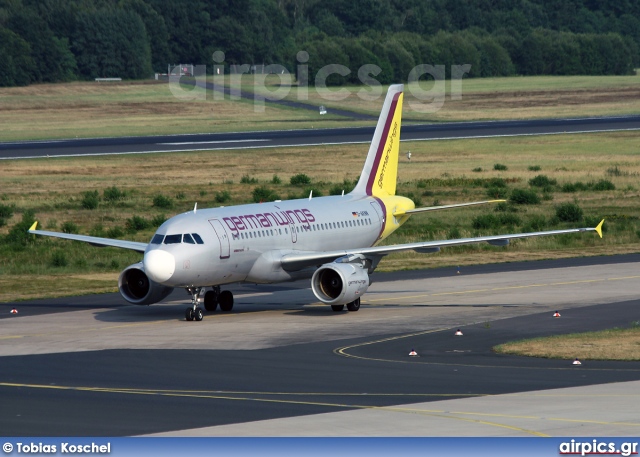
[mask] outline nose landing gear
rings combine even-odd
[[[198,306],[199,298],[200,293],[202,289],[201,287],[196,287],[194,288],[187,288],[187,292],[192,295],[192,300],[191,307],[188,307],[185,311],[185,317],[187,321],[191,321],[195,320],[198,321],[202,321],[203,317],[203,310]]]

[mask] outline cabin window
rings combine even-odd
[[[288,230],[289,229],[285,228],[285,234],[288,234]]]
[[[184,234],[183,237],[183,242],[189,244],[196,244],[193,238],[190,234]]]
[[[155,234],[151,241],[151,244],[162,244],[164,237],[164,235],[159,234]]]
[[[204,243],[201,237],[196,233],[192,233],[191,235],[192,235],[197,244],[204,244]]]
[[[178,244],[182,242],[182,234],[175,234],[173,235],[167,235],[164,240],[165,245],[166,244]]]
[[[280,236],[282,234],[282,230],[280,229],[278,229]]]

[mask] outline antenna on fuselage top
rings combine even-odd
[[[309,196],[309,200],[313,199],[312,198],[312,194],[313,190],[311,190]]]
[[[344,192],[345,192],[343,188],[342,193],[343,198],[344,196]]]
[[[194,211],[194,215],[196,213],[197,209],[197,201],[194,206],[193,213]]]

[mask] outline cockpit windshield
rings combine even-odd
[[[182,242],[182,234],[173,234],[171,235],[167,235],[164,240],[164,244],[178,244]]]
[[[197,233],[187,234],[175,234],[169,235],[155,234],[151,241],[151,244],[178,244],[182,243],[193,244],[204,244],[202,239]]]

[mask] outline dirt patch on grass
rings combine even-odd
[[[468,108],[488,109],[511,108],[517,106],[521,108],[526,107],[541,107],[571,105],[569,106],[620,103],[626,103],[634,99],[640,99],[640,86],[636,87],[599,89],[536,91],[520,91],[509,93],[498,92],[482,93],[464,93],[462,101],[450,103],[462,105]]]

